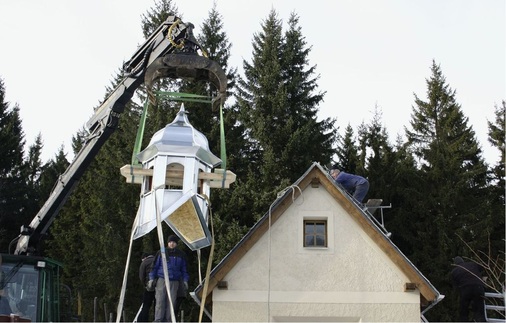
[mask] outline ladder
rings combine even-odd
[[[506,314],[505,297],[505,293],[485,292],[485,318],[487,322],[506,322]],[[497,312],[501,318],[488,318],[487,311]],[[497,301],[494,301],[493,304],[487,304],[487,301],[491,302],[491,299],[497,299]],[[502,301],[502,305],[495,305],[494,304],[501,303]]]

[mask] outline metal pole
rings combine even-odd
[[[94,300],[94,309],[93,314],[94,312],[93,317],[93,322],[96,322],[97,316],[97,299],[99,298],[95,297]]]

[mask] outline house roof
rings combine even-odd
[[[335,182],[321,165],[314,162],[305,173],[290,187],[281,193],[271,206],[269,211],[260,219],[210,273],[209,278],[209,283],[206,290],[206,306],[212,302],[212,291],[226,275],[269,229],[269,217],[271,226],[284,213],[309,185],[322,185],[371,238],[379,247],[410,280],[420,292],[421,304],[426,308],[424,312],[440,301],[443,297],[428,280],[399,249],[389,238],[384,230],[364,211],[355,204],[347,193],[339,186]],[[202,302],[205,280],[194,290],[192,296],[198,304]]]

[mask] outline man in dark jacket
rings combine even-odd
[[[368,192],[369,188],[369,184],[368,180],[361,176],[347,173],[339,170],[337,165],[333,165],[330,174],[333,179],[334,178],[335,182],[339,184],[356,200],[360,203],[362,202]]]
[[[464,262],[462,257],[457,256],[454,259],[455,268],[452,270],[451,274],[453,286],[458,289],[460,297],[459,310],[459,321],[469,321],[469,306],[470,304],[474,315],[474,320],[478,322],[485,322],[484,293],[484,283],[482,279],[484,273],[483,267],[474,262]]]
[[[155,258],[154,256],[148,253],[143,253],[141,257],[142,261],[139,268],[139,277],[142,284],[144,288],[142,304],[142,308],[137,320],[139,322],[149,322],[149,312],[153,303],[155,302],[155,292],[154,288],[148,289],[147,284],[149,280],[149,273],[151,272]]]
[[[163,270],[162,255],[157,256],[153,266],[152,270],[149,274],[149,279],[148,286],[153,284],[154,280],[157,279],[156,283],[155,294],[156,301],[155,310],[155,321],[165,322],[166,321],[171,321],[171,305],[174,310],[175,309],[178,295],[178,291],[180,287],[188,289],[189,275],[187,269],[187,264],[186,255],[180,250],[176,248],[177,246],[178,239],[174,234],[168,237],[168,249],[166,249],[166,259],[169,277],[170,297],[173,305],[169,304],[167,292],[165,287],[165,283]]]

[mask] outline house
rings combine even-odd
[[[322,166],[314,162],[302,177],[292,186],[280,193],[267,212],[212,271],[207,279],[194,290],[192,296],[197,303],[205,303],[205,313],[216,322],[317,322],[362,321],[403,322],[424,320],[423,313],[439,302],[443,297],[436,289],[393,243],[368,212],[359,208],[345,191],[338,187]]]

